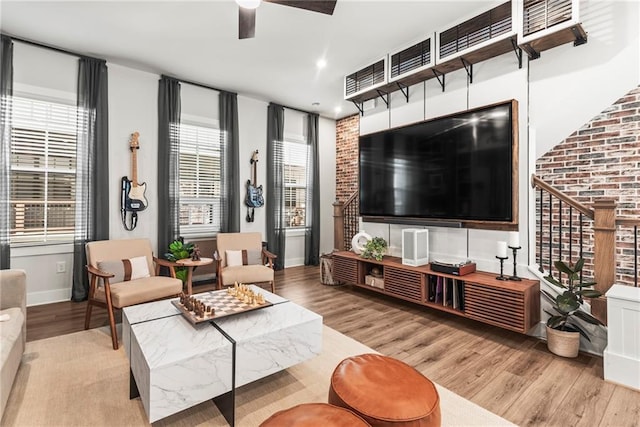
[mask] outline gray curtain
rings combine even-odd
[[[76,199],[72,301],[82,301],[88,298],[88,276],[85,268],[86,262],[85,246],[88,241],[109,239],[109,200],[108,123],[108,73],[105,61],[92,58],[79,58],[77,105],[78,109]]]
[[[224,137],[222,151],[222,208],[220,213],[221,217],[221,232],[240,232],[240,196],[239,173],[239,155],[238,122],[237,94],[223,91],[219,95],[220,127]]]
[[[10,140],[11,116],[13,89],[13,42],[11,38],[2,34],[0,48],[0,181],[0,269],[6,269],[10,268],[10,245],[9,241],[10,211],[9,194],[10,188],[9,184],[10,170]]]
[[[180,90],[180,84],[178,80],[164,76],[159,80],[158,105],[158,175],[157,179],[158,197],[158,244],[157,253],[160,258],[168,251],[169,244],[179,236],[179,190],[178,186],[179,176],[179,131],[181,107]]]
[[[266,194],[266,233],[268,249],[278,256],[275,263],[275,269],[280,271],[284,266],[286,227],[284,215],[284,180],[283,157],[284,119],[284,107],[271,103],[268,107],[267,140],[267,171]]]
[[[320,190],[319,167],[318,144],[318,122],[319,118],[318,114],[308,114],[307,121],[307,141],[308,145],[307,168],[306,216],[305,231],[305,265],[319,265],[320,229]]]

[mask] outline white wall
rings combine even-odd
[[[159,213],[157,178],[157,107],[158,75],[108,62],[109,78],[109,177],[111,186],[108,194],[110,206],[109,224],[111,239],[147,237],[161,255],[165,248],[157,248],[157,218]],[[11,266],[27,270],[27,302],[29,306],[70,299],[73,261],[72,244],[53,246],[17,248],[12,249]],[[34,88],[55,97],[68,99],[74,102],[77,82],[77,58],[43,49],[33,47],[16,42],[14,52],[14,74],[16,90]],[[249,223],[245,220],[246,210],[244,206],[245,184],[250,175],[249,161],[254,150],[259,149],[258,184],[264,184],[266,179],[266,154],[267,102],[238,95],[240,159],[240,185],[237,190],[241,195],[241,231],[257,231],[265,234],[265,207],[255,209],[255,222]],[[332,204],[335,193],[335,120],[321,118],[319,124],[321,179],[321,252],[329,252],[333,246]],[[129,149],[129,137],[135,130],[140,133],[138,157],[138,180],[147,183],[146,195],[149,207],[138,214],[138,225],[134,231],[126,231],[121,223],[120,208],[120,181],[123,176],[131,177],[131,157]],[[182,83],[181,88],[183,114],[195,116],[218,116],[218,94],[212,91]],[[300,265],[298,245],[300,240],[293,239],[285,257],[285,266]],[[64,262],[65,272],[56,274],[58,262]]]
[[[392,94],[389,110],[379,99],[374,109],[366,111],[360,122],[361,135],[510,99],[519,101],[519,230],[522,249],[518,254],[518,275],[531,276],[526,267],[533,258],[534,244],[529,245],[529,239],[535,235],[533,194],[529,184],[530,176],[535,170],[535,160],[630,90],[636,87],[640,80],[640,49],[638,23],[640,6],[638,2],[582,2],[585,6],[582,12],[582,21],[588,34],[588,43],[578,47],[568,44],[543,52],[539,59],[529,62],[525,56],[522,69],[518,69],[515,53],[511,52],[473,65],[473,84],[468,84],[465,70],[460,70],[446,75],[446,85],[444,93],[436,78],[410,87],[410,98],[408,104],[400,91]],[[499,265],[495,257],[496,241],[508,241],[508,232],[429,227],[430,259],[461,260],[469,258],[477,263],[478,269],[499,272]],[[388,238],[391,253],[398,256],[401,252],[401,229],[406,227],[395,225],[366,223],[362,226],[370,235]]]

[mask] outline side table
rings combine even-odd
[[[203,257],[197,261],[193,261],[192,259],[188,258],[177,260],[176,263],[188,268],[187,269],[187,280],[186,282],[188,295],[192,295],[192,275],[194,267],[201,266],[211,264],[214,260],[211,258],[207,258]]]

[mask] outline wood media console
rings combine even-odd
[[[498,281],[495,273],[476,272],[461,276],[432,271],[429,265],[417,267],[403,265],[398,257],[385,256],[382,261],[362,258],[354,253],[346,251],[333,252],[333,279],[338,281],[450,313],[521,333],[526,333],[540,321],[540,290],[538,281],[525,279],[518,281]]]

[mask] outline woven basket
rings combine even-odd
[[[322,284],[327,285],[338,285],[341,283],[334,281],[333,276],[333,262],[331,254],[323,254],[320,258],[320,280]]]
[[[550,351],[555,354],[563,357],[574,358],[578,356],[580,344],[580,332],[572,332],[556,330],[547,326],[546,328],[547,336],[547,346]]]

